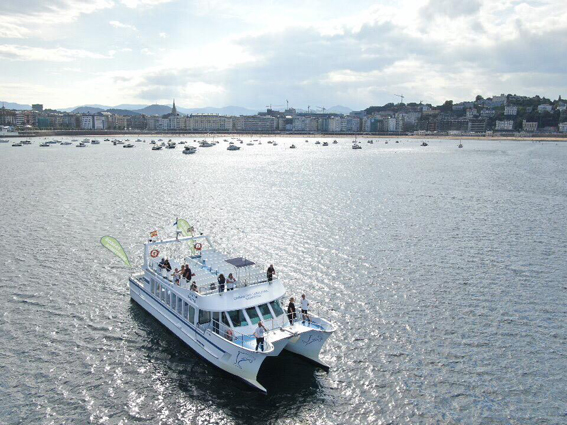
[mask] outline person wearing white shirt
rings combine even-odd
[[[306,320],[310,323],[310,318],[308,314],[309,305],[309,301],[306,299],[306,295],[302,293],[302,298],[300,304],[301,304],[302,322],[304,324]]]
[[[258,321],[258,326],[255,331],[254,335],[256,339],[256,349],[254,350],[258,351],[258,347],[260,346],[262,351],[264,351],[264,340],[265,332],[267,332],[267,330],[264,326],[261,321],[259,323]]]

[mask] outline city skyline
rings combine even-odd
[[[31,103],[41,102],[56,109],[87,104],[170,104],[172,97],[187,108],[236,105],[261,110],[267,105],[282,105],[287,98],[294,107],[344,105],[353,109],[399,101],[396,95],[403,94],[406,102],[441,103],[445,100],[465,101],[478,94],[517,93],[555,98],[564,93],[567,22],[567,3],[560,1],[504,1],[497,4],[481,0],[464,3],[450,0],[404,1],[396,3],[365,1],[350,3],[348,10],[338,1],[289,2],[285,4],[254,2],[239,5],[216,1],[129,0],[55,1],[49,2],[8,0],[0,4],[0,57],[3,63],[3,77],[0,83],[0,98],[8,102]]]

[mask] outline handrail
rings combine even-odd
[[[204,331],[208,330],[221,338],[238,346],[240,346],[244,349],[246,349],[254,351],[254,347],[249,347],[245,346],[245,337],[254,338],[253,341],[255,341],[254,335],[250,335],[244,334],[232,328],[217,320],[213,319],[205,324]],[[264,352],[269,352],[274,349],[273,345],[266,339],[264,341]],[[203,328],[203,325],[197,324],[198,328]],[[215,324],[217,327],[218,332],[215,331]],[[240,343],[234,342],[238,340],[240,337]],[[269,332],[269,329],[266,333],[266,337]],[[233,335],[231,340],[229,335]]]
[[[210,284],[197,285],[197,291],[200,295],[205,296],[214,294],[219,293],[229,292],[228,285],[225,281],[224,291],[219,291],[219,287],[218,282],[211,282]],[[234,289],[258,285],[269,282],[267,278],[265,278],[252,282],[236,280]],[[279,278],[275,277],[271,282],[275,281]]]

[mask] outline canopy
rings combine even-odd
[[[250,266],[255,264],[255,263],[251,261],[241,257],[236,258],[224,260],[228,263],[232,265],[237,268],[240,268]]]

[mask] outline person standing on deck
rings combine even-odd
[[[296,312],[295,303],[294,305],[295,299],[292,297],[291,296],[287,309],[287,314],[290,325],[293,325],[293,323],[296,317]]]
[[[276,273],[273,265],[270,265],[268,269],[267,270],[267,278],[268,282],[271,282],[273,278],[273,275]]]
[[[224,274],[220,274],[218,277],[218,281],[219,285],[218,289],[219,293],[221,293],[225,291],[225,284],[226,280]]]
[[[309,305],[309,301],[306,299],[306,295],[302,293],[301,305],[302,321],[303,325],[307,319],[308,323],[312,322],[311,321],[310,318],[308,314]]]
[[[255,331],[254,335],[256,339],[256,346],[255,351],[258,351],[258,347],[260,346],[263,353],[264,349],[264,340],[265,332],[267,332],[267,330],[264,326],[261,321],[259,323],[258,321],[258,326]]]

